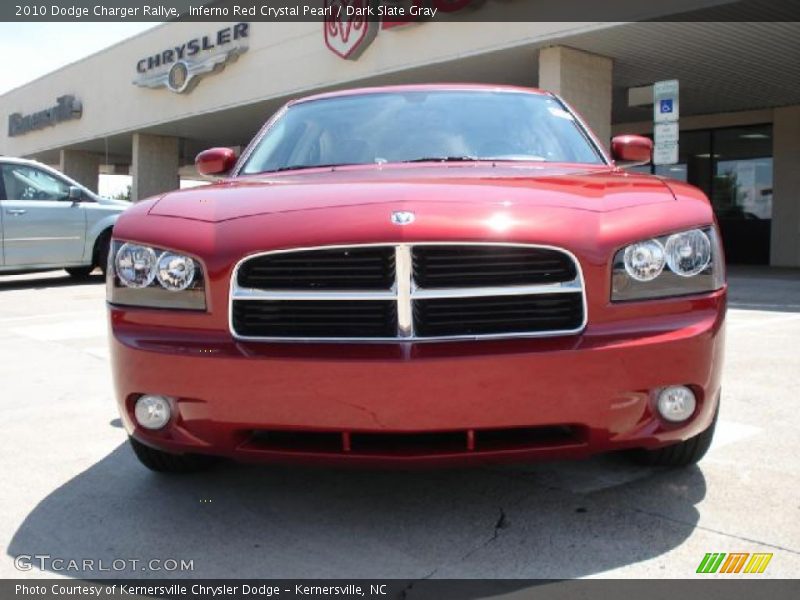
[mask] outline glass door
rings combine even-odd
[[[749,264],[769,264],[772,210],[773,172],[771,125],[723,129],[711,132],[714,157],[714,175],[711,199],[719,221],[728,261],[732,263]]]

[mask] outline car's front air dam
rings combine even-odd
[[[113,368],[117,396],[127,431],[142,442],[168,451],[209,453],[243,459],[372,462],[448,462],[585,455],[630,447],[654,448],[694,436],[710,426],[718,402],[724,338],[725,293],[721,291],[698,300],[691,312],[592,325],[581,336],[450,343],[388,344],[277,344],[237,343],[226,333],[145,325],[134,310],[111,306]],[[421,433],[464,434],[464,447],[390,451],[349,448],[349,437],[372,433]],[[669,424],[655,416],[652,391],[670,385],[690,385],[699,404],[693,418],[681,425]],[[143,392],[174,397],[177,415],[164,430],[152,432],[136,426],[132,417],[134,401]],[[254,443],[254,432],[289,430],[341,435],[342,447],[271,449]],[[534,431],[533,442],[482,450],[470,441],[490,433],[522,429]],[[572,432],[564,440],[535,441],[537,433],[555,427]]]

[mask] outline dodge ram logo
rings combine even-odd
[[[410,224],[414,222],[415,218],[415,214],[410,211],[396,211],[392,213],[391,218],[392,223],[396,224],[401,226]]]
[[[378,31],[379,24],[374,18],[370,21],[367,15],[373,10],[374,0],[324,0],[326,9],[324,24],[325,43],[331,51],[345,59],[356,60],[374,39]]]

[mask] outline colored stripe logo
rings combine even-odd
[[[753,574],[763,574],[774,554],[770,553],[706,553],[704,557],[697,568],[696,572],[703,574],[736,574],[740,573]]]

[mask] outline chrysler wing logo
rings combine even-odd
[[[415,214],[411,211],[396,211],[392,213],[391,218],[392,223],[402,226],[410,224],[415,221]]]
[[[374,18],[370,20],[366,13],[374,10],[374,0],[324,0],[325,11],[324,26],[325,43],[331,51],[345,59],[355,60],[371,43],[377,35],[379,24]]]
[[[247,46],[239,46],[230,50],[212,55],[200,60],[187,59],[178,61],[172,64],[168,71],[144,75],[136,78],[133,83],[142,87],[153,88],[166,87],[171,91],[177,93],[185,93],[192,90],[202,76],[222,70],[226,64],[235,60],[241,54],[247,50]]]

